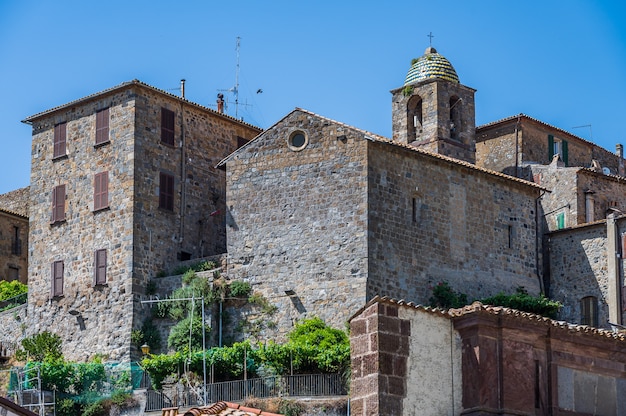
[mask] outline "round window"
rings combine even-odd
[[[303,149],[307,146],[308,142],[308,138],[303,131],[298,130],[291,133],[288,140],[288,144],[290,149],[294,151],[299,151]]]

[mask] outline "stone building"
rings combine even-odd
[[[104,354],[112,360],[128,360],[131,356],[130,330],[141,326],[145,311],[139,302],[144,295],[149,278],[183,261],[220,253],[225,249],[224,215],[217,215],[225,210],[225,173],[214,167],[218,161],[260,132],[258,128],[135,80],[29,117],[23,121],[33,126],[30,198],[28,335],[48,330],[61,335],[66,358],[82,360],[95,354]]]
[[[26,187],[0,195],[0,280],[12,281],[16,280],[26,284],[28,280],[28,202],[29,188]]]
[[[626,393],[626,338],[624,334],[556,321],[536,315],[501,307],[493,307],[475,303],[461,309],[435,310],[402,301],[376,297],[359,310],[350,320],[352,373],[351,392],[351,415],[479,415],[626,415],[626,402],[622,399]]]
[[[247,280],[279,307],[278,328],[283,331],[289,328],[291,320],[315,314],[336,326],[341,326],[362,304],[376,295],[387,295],[427,303],[433,287],[442,280],[473,298],[513,291],[520,285],[536,295],[542,290],[537,251],[541,236],[537,235],[536,202],[542,189],[536,184],[475,165],[473,90],[462,85],[449,62],[430,47],[424,56],[413,63],[404,86],[392,91],[394,140],[390,140],[301,109],[295,110],[223,161],[227,171],[228,239],[228,274],[230,278]]]

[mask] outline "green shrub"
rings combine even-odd
[[[451,308],[459,308],[468,304],[468,299],[466,294],[454,291],[445,280],[444,282],[440,282],[434,287],[432,296],[429,300],[430,306],[442,308],[446,309]]]
[[[522,287],[518,287],[515,294],[509,295],[502,293],[500,293],[492,297],[486,298],[481,300],[481,303],[497,306],[502,306],[537,314],[554,319],[557,315],[559,310],[563,306],[560,302],[549,299],[542,294],[537,297],[531,295]]]
[[[248,297],[250,294],[252,289],[250,283],[243,281],[236,280],[231,282],[229,286],[230,295],[233,297],[249,298]]]
[[[15,297],[21,294],[27,293],[28,288],[27,285],[23,284],[18,281],[0,281],[0,301],[10,299]]]

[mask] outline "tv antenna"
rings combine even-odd
[[[238,36],[236,39],[236,66],[235,81],[235,85],[229,89],[225,90],[217,90],[220,91],[229,92],[234,95],[235,113],[235,118],[239,119],[238,114],[239,106],[252,106],[246,103],[242,104],[239,103],[239,83],[240,61],[240,45],[241,37]],[[257,93],[262,93],[262,89],[258,89]]]

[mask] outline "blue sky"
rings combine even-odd
[[[452,0],[448,1],[319,1],[314,2],[225,0],[183,1],[54,1],[0,0],[0,121],[4,127],[0,137],[4,149],[0,166],[0,194],[29,184],[31,127],[20,122],[26,117],[135,78],[178,95],[181,77],[186,79],[186,98],[207,106],[214,105],[217,92],[235,86],[236,38],[240,37],[240,101],[239,116],[265,129],[297,106],[384,136],[391,136],[391,89],[402,86],[412,58],[420,56],[429,43],[428,32],[434,33],[433,46],[453,64],[463,84],[476,89],[477,126],[522,112],[595,142],[613,151],[616,143],[626,143],[626,1],[529,1],[521,2]],[[229,114],[234,115],[234,105],[229,105]]]

